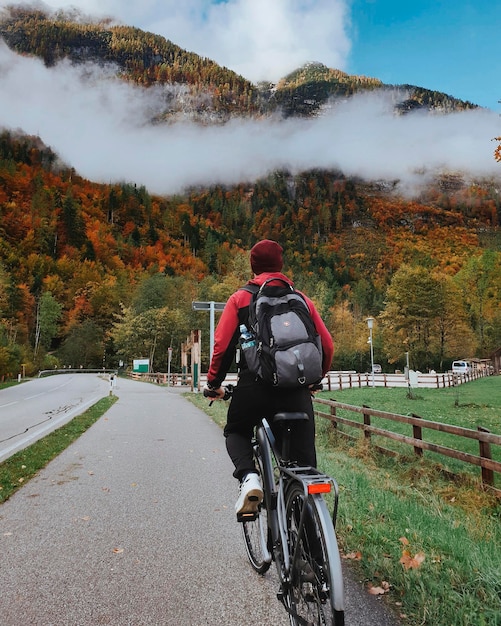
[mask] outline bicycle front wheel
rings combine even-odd
[[[267,572],[271,564],[271,560],[269,552],[267,548],[268,540],[268,534],[267,511],[263,501],[260,511],[256,515],[255,520],[242,522],[242,530],[247,553],[250,563],[256,572],[263,574]]]
[[[325,501],[318,495],[306,497],[302,483],[293,483],[290,487],[287,497],[286,513],[289,544],[293,566],[288,594],[291,624],[309,624],[317,626],[344,626],[344,592],[340,557],[335,534]],[[301,527],[303,511],[305,516]]]
[[[270,567],[272,558],[269,549],[269,539],[268,516],[266,505],[266,499],[264,499],[256,515],[255,519],[242,522],[242,526],[243,536],[248,558],[254,570],[260,574],[266,573]],[[264,474],[262,459],[258,452],[255,456],[256,465],[262,478]]]

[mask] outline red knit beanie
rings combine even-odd
[[[262,240],[253,246],[251,250],[250,260],[252,271],[256,274],[260,274],[266,272],[281,272],[283,265],[282,248],[277,242],[270,240]]]

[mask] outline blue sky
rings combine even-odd
[[[498,102],[501,98],[501,52],[500,48],[501,4],[498,0],[408,0],[354,0],[351,9],[351,25],[349,29],[351,44],[351,51],[347,60],[347,72],[377,77],[387,83],[408,83],[443,92],[495,110],[501,110]]]

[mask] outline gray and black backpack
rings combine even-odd
[[[322,350],[320,337],[317,333],[306,302],[302,296],[285,280],[278,278],[270,278],[260,286],[249,284],[241,288],[252,293],[252,297],[249,307],[249,332],[253,335],[240,342],[248,369],[266,382],[278,387],[307,387],[320,381],[322,377]]]

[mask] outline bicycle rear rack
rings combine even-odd
[[[338,485],[335,479],[320,471],[315,468],[309,466],[301,467],[293,467],[282,467],[282,471],[287,475],[298,481],[303,483],[305,487],[305,496],[317,494],[322,494],[329,493],[333,488],[334,501],[332,517],[333,526],[335,530],[338,509],[339,489]]]

